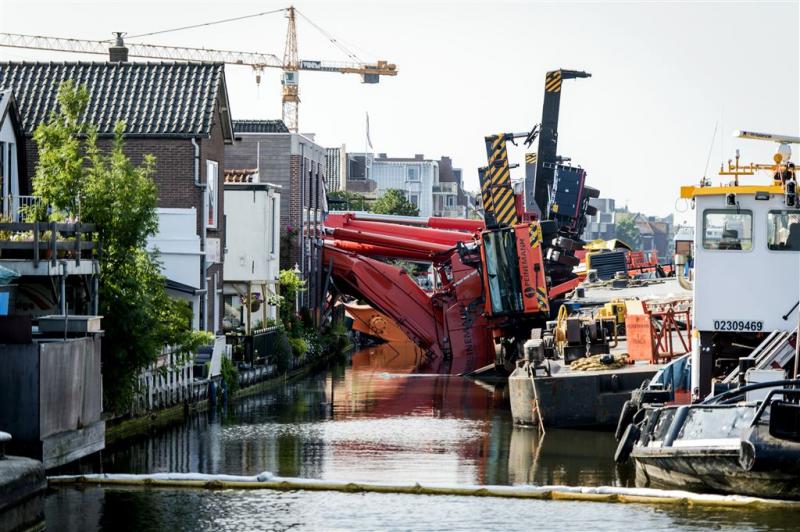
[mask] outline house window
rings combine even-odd
[[[785,211],[770,211],[767,218],[768,224],[767,232],[768,238],[768,248],[771,250],[792,251],[796,251],[800,250],[800,211]]]
[[[448,208],[451,208],[455,206],[454,196],[448,194],[446,204]]]
[[[413,207],[419,208],[419,195],[417,194],[410,194],[409,197],[409,201],[415,206]]]
[[[218,212],[218,197],[217,193],[218,183],[218,163],[215,161],[207,160],[206,180],[207,204],[207,227],[212,228],[217,228]]]
[[[419,168],[415,166],[407,166],[407,182],[420,182]]]
[[[711,250],[742,250],[747,251],[752,249],[752,211],[746,211],[722,210],[706,210],[703,215],[703,248]]]

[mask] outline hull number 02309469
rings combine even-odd
[[[758,321],[752,320],[748,321],[736,320],[714,320],[714,330],[719,331],[730,331],[753,332],[758,332],[762,331],[764,326],[762,321]]]

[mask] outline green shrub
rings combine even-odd
[[[279,373],[284,373],[288,370],[292,354],[292,348],[289,342],[289,338],[285,331],[281,330],[275,343],[273,356],[277,369]]]
[[[293,354],[296,358],[300,358],[304,356],[308,350],[309,346],[307,341],[303,338],[290,337],[288,340]]]
[[[223,357],[221,364],[221,374],[229,394],[235,393],[239,388],[239,374],[238,369],[232,361],[226,357]]]

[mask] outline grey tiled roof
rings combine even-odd
[[[233,125],[235,133],[288,133],[289,131],[284,122],[278,119],[279,120],[234,120]]]
[[[70,62],[0,62],[0,89],[8,88],[14,91],[26,135],[31,135],[38,125],[47,119],[56,106],[58,89],[62,82],[69,79],[87,87],[90,97],[83,119],[98,126],[100,134],[111,134],[116,123],[121,120],[126,122],[126,133],[132,136],[209,137],[214,118],[215,103],[220,96],[220,107],[223,114],[223,131],[227,141],[232,140],[231,122],[229,117],[223,65],[216,63],[189,63],[167,62],[154,63]]]

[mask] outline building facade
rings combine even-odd
[[[125,152],[134,164],[141,164],[147,154],[155,156],[155,171],[153,177],[158,189],[158,207],[164,209],[183,209],[194,213],[194,237],[200,238],[200,254],[197,261],[197,286],[186,287],[196,302],[199,327],[214,332],[220,330],[222,321],[221,300],[225,232],[223,180],[225,145],[234,141],[223,64],[181,62],[137,63],[117,62],[78,62],[0,63],[0,89],[10,88],[16,97],[25,136],[26,172],[22,189],[29,190],[38,158],[36,146],[31,137],[36,127],[47,119],[56,107],[58,90],[64,81],[70,80],[87,88],[90,96],[84,119],[98,128],[100,149],[110,148],[115,126],[120,120],[126,123]],[[163,272],[168,281],[183,284],[171,278],[176,274],[167,268]],[[153,240],[167,241],[171,239],[156,235]],[[171,249],[159,249],[163,253],[172,253]]]
[[[379,198],[389,190],[394,189],[403,191],[407,199],[419,209],[419,217],[467,217],[468,196],[463,189],[462,169],[453,167],[451,158],[444,156],[439,160],[427,159],[420,153],[411,158],[389,157],[384,153],[377,154],[367,153],[346,153],[346,191],[363,195],[370,201]]]
[[[293,269],[296,265],[307,284],[307,290],[301,294],[301,305],[310,309],[317,309],[322,299],[321,288],[321,225],[327,208],[325,185],[326,149],[315,142],[311,134],[290,133],[281,120],[236,120],[233,125],[235,132],[235,142],[225,148],[225,160],[227,169],[257,168],[260,182],[270,183],[281,187],[280,218],[281,249],[280,256],[280,269]]]
[[[616,211],[615,200],[612,198],[591,198],[590,205],[594,206],[597,210],[596,214],[587,217],[587,224],[583,236],[583,240],[587,241],[598,240],[610,240],[616,238]]]
[[[463,189],[463,174],[462,169],[453,167],[452,158],[443,155],[438,162],[438,181],[433,184],[433,216],[446,217],[467,218],[467,196]]]
[[[20,177],[25,175],[24,134],[22,128],[21,120],[13,94],[11,90],[0,90],[0,217],[17,222],[20,205],[20,197],[23,192],[28,192],[21,189],[24,185]]]
[[[278,293],[277,284],[280,267],[280,186],[255,181],[247,182],[239,179],[235,172],[226,172],[225,205],[228,228],[224,280],[225,324],[233,328],[243,326],[248,333],[260,324],[265,325],[268,319],[276,319],[276,308],[267,302]]]
[[[347,180],[348,160],[345,144],[340,147],[334,148],[326,148],[326,168],[325,172],[326,192],[342,191],[347,190]]]

